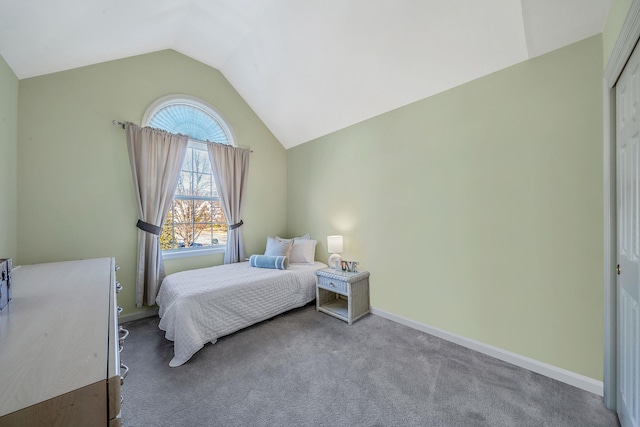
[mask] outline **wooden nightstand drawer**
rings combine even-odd
[[[333,278],[318,276],[318,286],[324,289],[330,290],[336,292],[347,294],[347,282],[337,280]]]

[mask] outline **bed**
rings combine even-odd
[[[249,262],[236,263],[175,273],[168,276],[162,282],[157,299],[160,319],[159,328],[166,332],[165,337],[174,342],[174,356],[169,365],[174,368],[185,363],[208,342],[215,343],[221,337],[294,308],[300,307],[315,299],[316,270],[327,266],[319,262],[291,264],[285,270],[251,267]]]

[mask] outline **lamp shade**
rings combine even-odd
[[[339,235],[334,235],[332,236],[328,236],[327,239],[328,252],[333,253],[339,253],[343,252],[343,236]]]

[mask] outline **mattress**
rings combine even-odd
[[[174,356],[168,365],[175,367],[182,365],[208,342],[215,343],[219,337],[226,335],[294,308],[302,306],[315,299],[316,270],[327,267],[318,261],[313,264],[292,264],[285,270],[250,267],[249,262],[242,262],[170,274],[163,280],[157,298],[160,319],[159,328],[166,332],[164,337],[174,342]]]

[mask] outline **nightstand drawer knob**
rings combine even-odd
[[[334,288],[336,288],[336,286],[333,282],[329,282],[329,286],[330,286]]]

